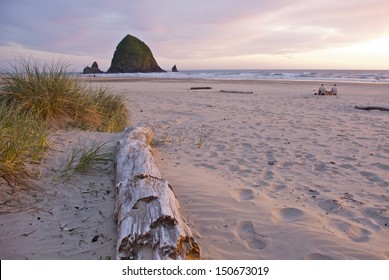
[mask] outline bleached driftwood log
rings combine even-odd
[[[246,94],[252,94],[255,92],[247,91],[243,91],[227,90],[222,90],[219,92],[226,93],[231,93]]]
[[[162,177],[155,163],[151,150],[150,144],[153,138],[153,132],[147,127],[127,128],[124,138],[118,142],[116,160],[116,199],[115,212],[118,222],[117,259],[200,259],[200,253],[199,246],[193,237],[190,229],[181,216],[178,200],[169,182]]]
[[[389,111],[389,108],[376,106],[368,106],[364,107],[360,106],[355,106],[355,109],[366,110],[376,110],[385,111]]]

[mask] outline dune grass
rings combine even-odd
[[[61,171],[62,175],[60,176],[71,178],[76,172],[85,174],[90,171],[93,166],[100,163],[106,163],[112,159],[112,153],[104,151],[103,152],[103,148],[107,143],[94,142],[90,147],[80,147],[79,144],[74,148],[68,158],[64,167]]]
[[[59,61],[51,64],[43,63],[43,64],[31,59],[19,58],[21,59],[11,66],[9,71],[2,75],[2,80],[0,101],[6,102],[6,104],[16,104],[19,110],[26,112],[30,112],[46,123],[51,127],[63,128],[68,126],[101,131],[117,132],[123,130],[128,123],[129,113],[124,104],[122,96],[110,94],[108,88],[102,87],[94,88],[82,82],[78,79],[68,74],[68,65]]]
[[[31,113],[19,112],[16,106],[0,103],[0,176],[12,183],[21,183],[32,177],[34,175],[29,168],[25,165],[32,162],[39,162],[43,156],[47,146],[47,135],[46,126]]]
[[[66,128],[70,127],[103,132],[120,132],[128,125],[130,114],[126,107],[122,96],[111,94],[108,88],[101,86],[96,88],[83,82],[79,79],[68,74],[68,65],[60,61],[51,63],[41,63],[33,59],[21,58],[14,63],[10,65],[10,69],[1,74],[0,83],[0,176],[9,181],[15,182],[19,178],[23,178],[22,173],[27,173],[25,167],[28,162],[37,160],[42,157],[47,144],[47,129]]]

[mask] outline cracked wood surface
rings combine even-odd
[[[200,251],[199,246],[193,237],[190,228],[181,216],[179,204],[172,187],[161,175],[155,163],[150,146],[153,136],[152,131],[147,127],[126,128],[124,138],[118,142],[116,158],[116,197],[115,214],[118,222],[117,259],[200,259]]]

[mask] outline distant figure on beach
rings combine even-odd
[[[327,91],[327,90],[324,86],[324,84],[320,84],[322,85],[320,86],[318,91],[318,95],[326,95]]]
[[[333,95],[337,95],[338,93],[338,89],[336,84],[335,83],[331,90],[331,94]]]

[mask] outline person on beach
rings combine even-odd
[[[331,90],[331,94],[333,95],[337,95],[338,93],[338,89],[336,84],[335,83]]]
[[[318,95],[326,95],[327,91],[327,90],[324,86],[324,84],[320,84],[322,85],[320,86],[318,91]]]

